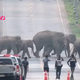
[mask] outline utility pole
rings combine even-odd
[[[76,4],[75,2],[76,6],[75,4],[76,8],[76,24],[78,24],[78,0],[76,0]]]
[[[76,18],[76,24],[78,24],[78,2],[77,1],[79,0],[75,0],[73,1],[74,7],[74,11],[73,12]]]
[[[76,4],[75,0],[73,1],[74,7],[74,15],[76,12],[76,7],[75,9]]]

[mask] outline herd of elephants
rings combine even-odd
[[[49,57],[52,50],[54,51],[53,55],[55,55],[56,53],[57,56],[60,55],[63,50],[65,50],[65,55],[67,50],[67,57],[70,57],[73,53],[74,55],[74,53],[79,55],[79,59],[80,57],[80,40],[78,40],[76,39],[76,35],[74,34],[65,34],[61,32],[51,31],[47,30],[45,31],[38,32],[34,37],[33,35],[33,39],[29,40],[22,40],[20,36],[4,36],[0,37],[0,54],[3,50],[7,49],[7,54],[10,54],[11,50],[13,50],[14,54],[17,54],[21,52],[19,51],[23,51],[22,56],[23,59],[25,54],[26,53],[29,58],[31,58],[30,54],[28,50],[29,46],[32,50],[32,52],[34,56],[38,58],[40,57],[39,54],[40,50],[43,48],[44,48],[43,53],[43,58],[45,55],[49,55]],[[73,44],[73,50],[71,53],[70,48],[70,43]],[[35,45],[36,49],[35,53],[34,51],[34,47],[33,44]]]

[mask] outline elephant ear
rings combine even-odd
[[[66,37],[69,42],[73,44],[76,40],[76,35],[74,34],[68,34]]]
[[[21,46],[22,45],[22,41],[20,36],[15,36],[15,42],[16,46]]]

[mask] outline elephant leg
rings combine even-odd
[[[31,58],[30,54],[27,48],[25,51],[26,54],[27,52],[28,57]],[[24,51],[23,50],[23,52],[24,52]]]
[[[49,47],[51,48],[48,48],[47,53],[46,51],[47,55],[51,56],[50,55],[50,54],[53,49],[54,48]]]
[[[50,56],[50,52],[53,50],[52,46],[44,46],[43,58],[44,57],[47,55]]]
[[[12,44],[11,47],[14,53],[14,54],[18,54],[17,48],[16,48],[15,44]]]
[[[62,51],[60,50],[62,49],[59,43],[57,42],[55,42],[55,45],[53,42],[54,47],[54,51],[57,55],[58,57],[60,55]]]
[[[51,55],[55,55],[56,54],[55,49],[53,53],[51,53]]]
[[[11,50],[12,49],[7,49],[7,54],[10,54]]]
[[[34,56],[38,58],[41,57],[39,55],[39,51],[44,47],[42,46],[37,46],[36,44],[36,52],[34,52]]]
[[[67,56],[67,54],[66,49],[64,50],[65,52],[66,58]]]
[[[37,50],[34,54],[35,57],[37,58],[41,57],[39,55],[39,50]]]
[[[76,47],[74,47],[72,52],[71,55],[73,54],[73,55],[78,52]]]
[[[45,46],[44,47],[43,57],[45,57],[46,53],[46,52],[48,48],[49,47]]]
[[[75,51],[74,56],[76,56],[78,52],[76,52]]]
[[[68,57],[70,57],[70,46],[68,45],[66,49],[68,54]]]
[[[22,60],[24,58],[25,52],[23,50],[22,56]]]

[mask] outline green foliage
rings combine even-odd
[[[69,21],[69,25],[71,25],[69,27],[72,33],[76,34],[77,38],[80,38],[80,5],[77,6],[78,19],[78,27],[76,24],[76,17],[74,13],[74,8],[73,1],[75,0],[63,0],[65,4],[65,9],[66,9]],[[79,11],[78,12],[78,10],[79,10]]]

